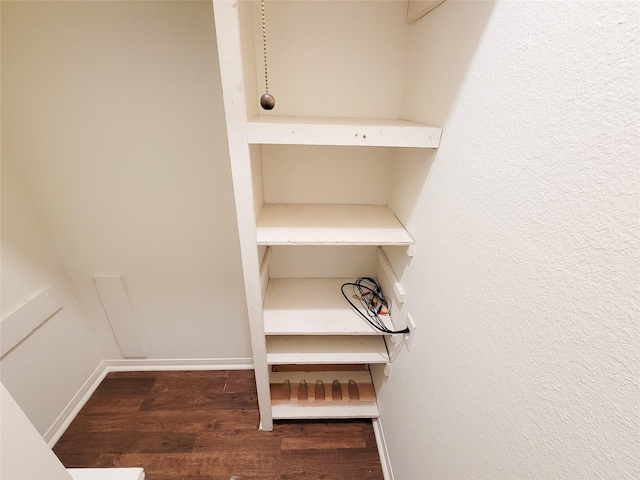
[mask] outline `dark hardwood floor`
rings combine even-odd
[[[371,420],[330,421],[277,421],[272,432],[258,431],[259,419],[254,374],[249,370],[221,371],[137,372],[111,373],[105,378],[56,445],[54,451],[66,467],[144,467],[147,480],[229,480],[231,476],[237,476],[238,480],[303,479],[383,479]]]

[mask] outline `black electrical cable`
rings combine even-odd
[[[402,330],[394,331],[388,328],[382,319],[380,315],[388,315],[391,319],[391,301],[384,296],[381,287],[375,279],[368,277],[360,277],[354,283],[348,282],[343,284],[341,288],[342,295],[356,312],[371,325],[378,330],[388,334],[402,334],[410,332],[408,327]],[[353,286],[353,297],[358,299],[366,314],[361,311],[350,299],[344,291],[347,286]]]

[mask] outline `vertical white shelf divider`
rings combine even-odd
[[[262,297],[263,303],[266,296],[269,280],[269,265],[271,253],[271,249],[268,247],[265,252],[260,269],[260,276]]]
[[[262,288],[260,267],[256,237],[254,193],[251,180],[252,176],[250,148],[247,136],[247,107],[245,97],[243,54],[240,32],[239,1],[215,0],[213,5],[227,130],[228,143],[234,190],[246,298],[249,319],[260,416],[262,429],[270,432],[273,428],[270,395],[269,370],[266,359],[266,342],[263,333],[264,329],[262,310]]]

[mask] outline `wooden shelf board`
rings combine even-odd
[[[438,148],[440,141],[442,129],[438,127],[396,119],[376,119],[321,117],[295,117],[265,115],[250,118],[247,125],[248,142],[253,144],[335,145]]]
[[[383,245],[406,246],[413,244],[413,239],[387,206],[368,205],[264,204],[256,224],[258,245]]]
[[[299,383],[302,379],[306,380],[309,384],[314,383],[318,380],[322,380],[326,384],[330,384],[336,379],[343,383],[348,383],[350,379],[355,381],[359,384],[366,383],[372,384],[371,375],[370,371],[366,369],[358,370],[334,370],[334,365],[330,365],[321,370],[314,369],[307,371],[289,370],[291,371],[272,371],[270,377],[270,384],[281,384],[288,380],[292,384]]]
[[[272,365],[279,364],[325,364],[340,363],[344,364],[355,363],[389,363],[389,358],[383,336],[266,336],[267,363]]]
[[[353,282],[354,278],[326,278],[306,279],[269,279],[264,305],[264,329],[266,335],[381,335],[381,333],[369,324],[353,310],[341,293],[341,287],[344,283]],[[352,292],[351,287],[345,287],[345,293],[350,296]],[[390,321],[387,325],[392,328]]]

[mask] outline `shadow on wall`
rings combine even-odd
[[[441,145],[448,141],[446,128],[447,120],[462,86],[468,69],[495,4],[493,1],[468,2],[449,1],[442,4],[410,27],[406,77],[400,118],[443,127]],[[434,162],[439,158],[439,149],[396,149],[394,163],[394,174],[389,205],[410,233],[414,233],[414,210],[427,184],[427,179]],[[404,274],[411,257],[398,253],[390,252],[390,259],[399,278]]]

